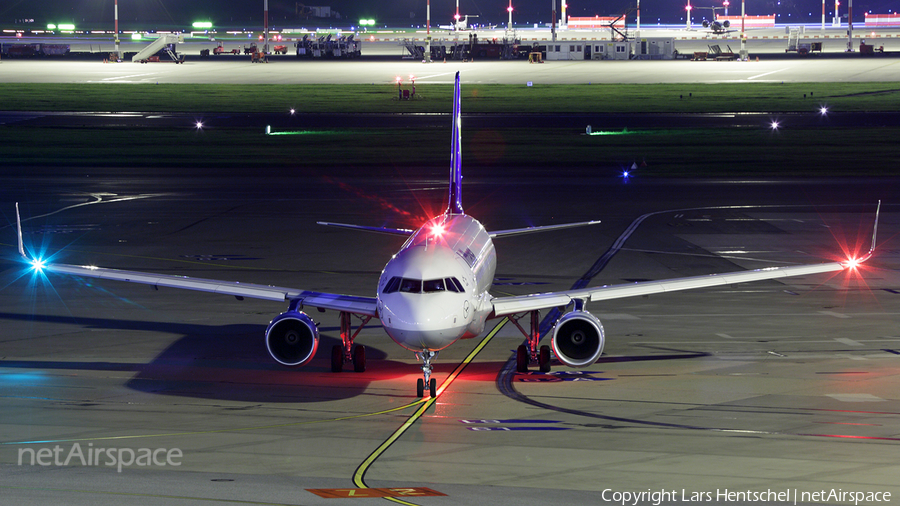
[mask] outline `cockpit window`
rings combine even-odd
[[[435,279],[433,280],[425,280],[423,284],[423,291],[426,293],[443,291],[445,290],[444,281],[443,279]]]
[[[400,277],[392,277],[385,286],[383,293],[393,293],[398,291],[400,285],[401,279]]]
[[[385,285],[383,292],[385,294],[398,292],[411,293],[430,293],[448,291],[459,293],[466,292],[458,279],[454,277],[439,279],[427,280],[423,281],[418,279],[404,278],[394,276]]]
[[[465,291],[462,286],[459,280],[454,277],[446,278],[446,283],[447,289],[453,292],[462,293]]]
[[[409,293],[420,293],[422,290],[422,281],[420,280],[405,278],[403,278],[400,284],[399,291]]]

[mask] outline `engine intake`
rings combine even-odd
[[[552,337],[552,347],[558,359],[566,365],[572,367],[585,367],[591,365],[597,361],[602,353],[605,343],[605,337],[603,327],[599,319],[586,311],[573,311],[564,315],[555,325]]]
[[[288,311],[279,315],[270,322],[265,333],[268,352],[277,362],[287,366],[302,366],[309,362],[315,355],[319,339],[317,327],[311,318],[303,312],[297,311]]]

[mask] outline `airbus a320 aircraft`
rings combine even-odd
[[[585,308],[589,302],[761,280],[853,269],[872,255],[875,245],[874,230],[871,248],[863,258],[821,264],[768,268],[720,274],[495,298],[490,292],[497,262],[492,240],[497,237],[595,224],[596,221],[488,232],[477,220],[464,213],[462,205],[460,82],[457,72],[452,116],[451,155],[448,206],[444,213],[431,219],[415,231],[330,223],[321,224],[405,235],[409,238],[384,267],[373,297],[330,294],[287,288],[46,262],[25,252],[17,203],[18,250],[36,271],[108,279],[231,295],[241,299],[245,297],[289,302],[288,310],[273,318],[265,332],[265,342],[271,358],[286,366],[301,366],[311,361],[317,351],[319,336],[315,321],[301,309],[307,307],[339,311],[341,344],[332,347],[332,371],[339,372],[349,362],[358,373],[366,369],[365,347],[353,343],[361,328],[373,318],[378,318],[388,335],[401,346],[415,353],[422,362],[423,377],[417,380],[417,395],[422,397],[427,387],[432,397],[436,395],[436,380],[431,378],[432,362],[437,353],[460,339],[471,338],[483,332],[487,319],[510,316],[527,339],[517,350],[517,370],[525,373],[530,363],[537,363],[542,372],[550,371],[550,346],[539,346],[539,310],[564,306],[572,309],[555,322],[550,343],[557,360],[570,367],[588,367],[600,357],[605,344],[604,326]],[[530,318],[530,328],[527,332],[517,320]],[[354,332],[351,325],[353,316],[361,320]]]

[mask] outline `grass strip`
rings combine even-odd
[[[840,176],[889,174],[900,153],[900,128],[836,128],[800,130],[736,129],[724,133],[716,129],[629,129],[630,135],[589,136],[571,129],[558,128],[544,129],[477,129],[465,133],[463,158],[470,174],[504,177],[524,171],[556,168],[557,177],[613,177],[634,163],[644,164],[639,175],[674,177],[767,175],[774,176]],[[57,167],[71,168],[87,174],[101,170],[137,174],[143,171],[165,171],[175,176],[185,173],[181,168],[214,168],[223,175],[286,175],[302,177],[366,173],[383,176],[411,166],[442,176],[448,165],[447,130],[426,129],[411,137],[407,129],[329,129],[298,135],[273,136],[241,129],[155,129],[0,127],[5,142],[0,145],[0,164],[6,172],[61,171]]]
[[[825,104],[834,111],[900,111],[900,82],[876,83],[783,83],[659,84],[595,84],[549,85],[463,84],[463,112],[470,113],[617,113],[640,112],[672,113],[761,112],[810,112]],[[248,112],[282,112],[292,108],[300,112],[331,113],[390,112],[445,113],[451,109],[452,85],[418,84],[416,100],[398,101],[396,86],[384,84],[354,85],[303,85],[261,84],[252,86],[223,84],[27,84],[0,83],[0,110],[33,111]]]

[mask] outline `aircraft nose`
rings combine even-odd
[[[464,334],[467,323],[465,316],[467,302],[462,294],[415,294],[397,293],[382,297],[381,314],[382,325],[390,336],[400,345],[414,351],[429,350],[439,350],[451,344]]]

